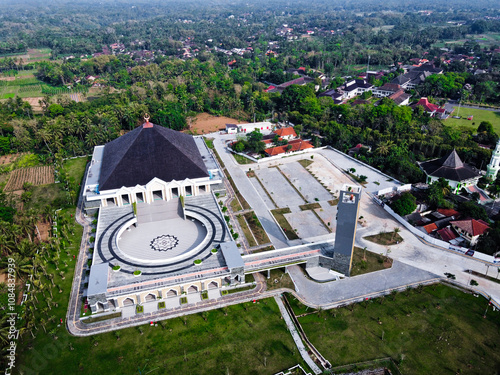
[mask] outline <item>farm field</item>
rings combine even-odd
[[[0,58],[10,57],[14,57],[18,59],[22,59],[24,64],[40,61],[47,60],[50,58],[51,52],[51,48],[41,48],[37,49],[28,49],[27,53],[8,54],[0,55]]]
[[[49,166],[43,166],[39,167],[26,168],[14,170],[11,174],[7,184],[5,187],[5,191],[11,191],[20,190],[23,188],[23,184],[27,182],[35,186],[49,184],[54,183],[54,172],[53,167]]]
[[[18,153],[16,154],[12,154],[4,155],[0,156],[0,165],[4,165],[9,164],[15,161],[20,157],[26,154],[27,153]]]
[[[482,46],[490,47],[499,43],[500,39],[500,33],[490,32],[492,33],[486,33],[478,35],[468,34],[465,38],[459,39],[451,39],[438,42],[432,45],[433,48],[449,48],[456,44],[460,44],[462,45],[469,40],[473,40]]]
[[[240,121],[236,119],[222,116],[217,116],[211,115],[207,113],[200,113],[195,117],[188,120],[189,127],[189,131],[190,131],[196,134],[209,133],[224,129],[226,124],[238,124],[247,123],[244,121]]]
[[[461,107],[459,111],[459,116],[463,118],[457,119],[451,117],[445,120],[444,123],[445,125],[455,127],[464,127],[472,129],[475,131],[479,125],[483,121],[488,121],[492,124],[494,129],[499,136],[500,134],[500,111],[493,111],[478,109],[467,108]],[[454,107],[453,115],[457,115],[458,107]],[[473,120],[467,120],[467,116],[473,116]]]
[[[85,97],[81,94],[87,94],[89,90],[86,86],[78,86],[72,89],[69,89],[65,87],[52,87],[35,78],[32,71],[21,72],[16,76],[7,76],[4,74],[0,79],[0,99],[5,99],[12,98],[16,96],[23,98],[42,97],[45,95],[68,95],[72,100],[79,101],[83,101]]]

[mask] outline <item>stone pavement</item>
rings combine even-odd
[[[317,153],[322,155],[338,168],[342,170],[345,170],[353,168],[356,170],[355,175],[363,175],[367,176],[367,183],[363,188],[370,192],[374,192],[385,189],[385,188],[401,186],[399,182],[366,165],[365,165],[341,152],[337,150],[327,148],[327,149],[318,150]]]
[[[401,262],[395,261],[392,268],[374,272],[340,280],[322,283],[318,283],[306,277],[299,266],[292,266],[288,267],[289,273],[296,287],[297,292],[303,299],[307,300],[309,304],[324,308],[333,307],[343,304],[348,304],[366,298],[373,298],[380,295],[389,293],[391,290],[408,286],[414,286],[438,281],[439,277],[433,273],[410,266]]]
[[[225,139],[231,139],[231,136],[225,136],[215,135],[214,145],[219,155],[226,167],[239,191],[254,210],[267,234],[276,249],[288,247],[289,246],[287,240],[274,220],[266,205],[260,195],[251,183],[249,182],[245,172],[239,166],[226,148],[225,143]]]
[[[400,235],[404,241],[399,244],[390,246],[390,252],[389,256],[398,261],[445,278],[444,273],[453,273],[456,277],[456,281],[467,288],[471,278],[469,274],[465,271],[470,269],[484,274],[488,270],[491,277],[497,277],[496,267],[489,265],[485,262],[450,250],[434,246],[424,242],[395,221],[384,209],[375,204],[362,205],[362,212],[368,224],[365,228],[358,226],[355,244],[362,248],[366,246],[368,250],[377,253],[386,253],[387,247],[366,240],[362,237],[380,233],[382,231],[391,232],[396,227],[400,228]],[[485,292],[493,297],[495,301],[500,302],[500,284],[478,277],[472,277],[480,284],[473,289]]]

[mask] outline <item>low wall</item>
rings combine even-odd
[[[423,240],[436,246],[462,254],[464,254],[471,249],[456,246],[452,245],[447,242],[434,238],[426,234],[413,226],[409,223],[403,218],[393,211],[387,204],[383,204],[383,202],[375,196],[372,196],[373,200],[378,204],[396,220],[413,234],[423,239]],[[492,256],[475,251],[472,257],[496,265],[500,263],[500,259],[496,259]]]
[[[329,145],[325,147],[337,153],[341,154],[341,155],[350,159],[360,164],[365,167],[370,169],[377,173],[382,175],[387,178],[392,180],[400,184],[401,185],[403,185],[403,183],[393,177],[386,174],[377,169],[376,168],[369,165],[338,150]]]
[[[265,162],[292,156],[308,153],[313,152],[318,149],[312,148],[310,148],[303,150],[295,152],[291,152],[263,158],[257,159],[243,153],[240,153],[236,152],[229,147],[228,148],[228,149],[231,153],[239,155],[244,157],[254,162],[259,163]]]

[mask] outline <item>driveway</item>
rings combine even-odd
[[[318,283],[306,277],[299,266],[292,266],[288,267],[288,271],[294,282],[298,294],[304,299],[311,304],[325,306],[334,305],[351,302],[350,300],[362,297],[369,298],[380,293],[390,291],[401,286],[414,285],[421,283],[428,282],[437,278],[436,274],[396,261],[390,269],[370,273],[330,282]]]
[[[262,225],[276,249],[288,247],[287,240],[274,220],[264,201],[259,193],[248,179],[244,170],[236,162],[227,149],[224,142],[235,137],[224,135],[214,134],[214,145],[220,157],[224,163],[234,182],[239,191],[252,208],[259,219]],[[246,166],[245,170],[248,170],[248,166]]]

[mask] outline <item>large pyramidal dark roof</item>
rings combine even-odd
[[[99,190],[107,190],[146,184],[156,177],[164,181],[181,180],[208,177],[208,173],[199,151],[192,136],[147,122],[147,123],[105,145],[99,180]]]
[[[438,178],[442,177],[448,180],[455,181],[462,181],[477,177],[480,175],[473,169],[462,162],[458,154],[454,149],[451,153],[439,159],[435,159],[430,161],[421,163],[420,165],[427,175]]]

